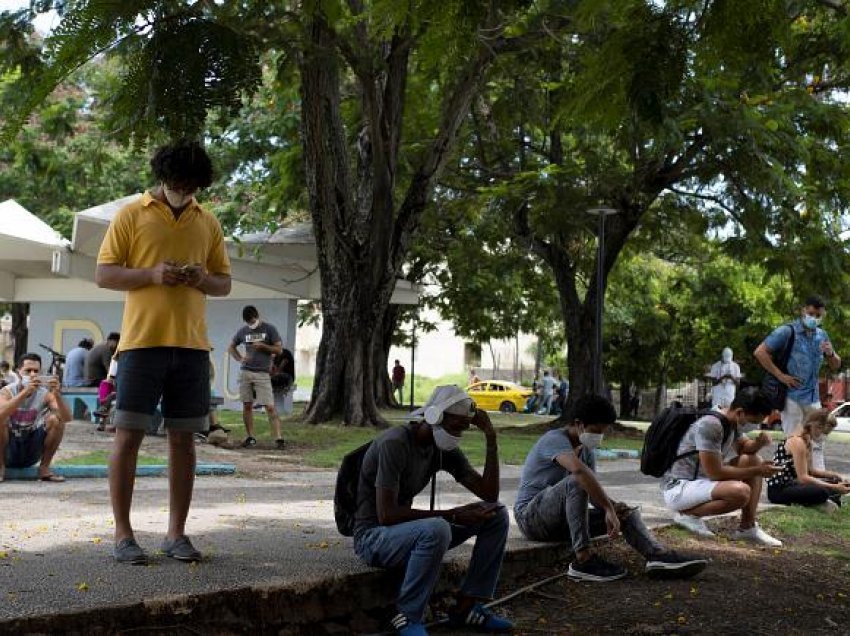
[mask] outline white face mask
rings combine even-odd
[[[163,194],[171,207],[177,209],[181,208],[188,204],[191,200],[193,195],[189,194],[180,193],[172,190],[163,184],[162,187]]]
[[[440,451],[451,451],[458,448],[460,442],[460,438],[450,434],[441,427],[437,426],[433,426],[432,431],[435,444]]]
[[[589,450],[595,450],[600,446],[605,434],[599,433],[581,432],[579,436],[580,443]]]
[[[260,325],[260,321],[259,318],[258,318],[253,321],[246,324],[252,329],[256,329]]]

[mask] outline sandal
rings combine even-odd
[[[66,482],[66,478],[64,476],[53,473],[49,473],[45,475],[39,475],[38,479],[43,482],[58,483]]]

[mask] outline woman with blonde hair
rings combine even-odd
[[[812,451],[813,443],[823,442],[824,437],[832,432],[837,423],[835,417],[826,409],[818,409],[809,413],[803,421],[786,440],[779,442],[774,457],[774,463],[783,466],[782,472],[768,479],[768,498],[772,503],[790,505],[816,506],[827,512],[834,512],[841,504],[841,496],[850,493],[850,486],[844,476],[834,472],[815,469],[812,465]]]

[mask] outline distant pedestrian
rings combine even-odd
[[[257,441],[254,432],[253,410],[255,402],[264,406],[275,437],[275,444],[278,449],[283,449],[286,445],[281,433],[281,423],[275,405],[270,374],[273,356],[282,353],[283,344],[276,326],[262,320],[256,307],[249,305],[243,308],[243,320],[246,324],[236,332],[228,348],[230,355],[241,364],[239,380],[240,399],[243,405],[243,420],[247,435],[242,445],[246,449],[257,445]],[[244,353],[239,353],[238,346],[244,346]]]
[[[541,384],[542,392],[542,401],[540,407],[537,412],[538,414],[549,415],[551,411],[553,402],[555,385],[555,380],[547,369],[544,373]]]
[[[88,386],[86,379],[85,365],[88,353],[94,347],[94,341],[90,338],[82,338],[76,347],[70,350],[66,355],[66,360],[63,372],[62,384],[66,386],[77,387]]]
[[[4,360],[0,362],[0,386],[5,386],[20,381],[20,377],[13,371],[11,369],[9,362]]]
[[[147,556],[135,539],[130,518],[138,452],[146,431],[152,427],[159,403],[168,435],[169,457],[169,523],[162,550],[166,556],[190,563],[202,559],[184,532],[192,497],[196,462],[194,433],[206,430],[210,401],[209,370],[210,343],[207,335],[206,296],[226,296],[231,290],[230,264],[220,223],[215,216],[201,207],[192,195],[213,183],[212,163],[204,149],[197,142],[179,141],[159,148],[151,160],[151,168],[158,185],[116,212],[100,248],[95,276],[98,286],[127,292],[122,325],[116,404],[113,423],[117,427],[109,473],[110,493],[115,521],[114,558],[120,563],[147,564]]]
[[[783,404],[773,404],[777,408],[782,408],[782,427],[786,437],[791,435],[802,422],[806,414],[821,408],[818,379],[820,368],[825,358],[831,371],[838,371],[841,366],[841,359],[834,349],[826,331],[820,327],[826,313],[825,301],[818,296],[811,296],[805,301],[798,318],[791,323],[776,328],[755,350],[754,355],[763,368],[786,389]],[[812,443],[812,466],[818,470],[825,470],[822,439]],[[787,369],[778,367],[785,361],[778,358],[787,353]]]
[[[120,334],[116,332],[112,332],[107,336],[106,340],[94,346],[87,352],[85,366],[86,386],[91,386],[98,387],[101,381],[107,379],[110,364],[112,359],[118,348],[120,340]]]
[[[560,374],[558,376],[558,381],[557,396],[555,408],[555,413],[559,415],[563,412],[566,407],[569,393],[569,382],[565,377]]]
[[[480,382],[481,380],[476,372],[475,368],[470,368],[468,383],[468,385],[472,385]]]
[[[733,359],[733,350],[726,346],[721,353],[721,359],[713,364],[707,376],[712,382],[712,408],[727,408],[733,401],[742,376],[740,367]]]
[[[403,391],[405,382],[406,372],[405,368],[401,365],[399,360],[395,360],[391,378],[394,393],[398,392],[398,402],[401,406],[404,402],[404,398]]]

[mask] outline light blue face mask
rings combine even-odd
[[[803,324],[807,329],[816,329],[822,322],[822,318],[817,317],[806,314],[804,314],[802,318]]]
[[[452,435],[439,426],[432,426],[432,431],[435,444],[439,450],[448,452],[457,449],[460,443],[460,438]]]

